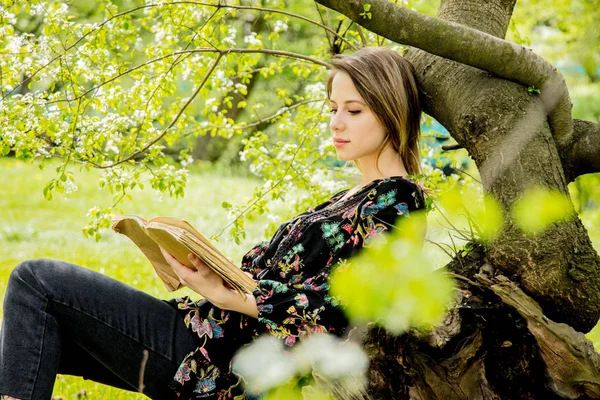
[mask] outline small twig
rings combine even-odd
[[[330,33],[326,28],[325,31],[329,45],[329,46],[331,49],[335,40],[335,39],[330,36]],[[325,22],[323,16],[319,7],[319,4],[315,2],[315,5],[318,13],[321,20],[321,25],[325,26]]]
[[[315,100],[309,99],[294,104],[290,106],[285,106],[281,108],[275,113],[271,115],[264,118],[259,119],[245,125],[233,125],[228,127],[221,125],[208,125],[199,129],[193,130],[185,133],[183,136],[187,136],[203,131],[201,130],[216,129],[238,129],[243,130],[255,127],[261,124],[276,118],[288,112],[305,104],[316,102],[324,101],[324,99]]]
[[[437,246],[451,259],[453,259],[454,258],[452,254],[442,247],[442,244],[436,242],[426,238],[425,237],[425,241]],[[449,245],[448,247],[450,247]]]
[[[143,394],[144,387],[145,389],[144,380],[144,374],[149,354],[148,350],[144,349],[143,352],[143,358],[140,367],[139,378],[138,387],[138,391]]]
[[[438,208],[436,201],[434,202],[438,211],[440,214],[451,227],[454,231],[458,233],[461,238],[466,241],[468,241],[472,240],[472,238],[465,235],[464,232],[467,232],[461,230],[456,227],[442,211],[439,206]]]
[[[449,276],[455,279],[464,281],[468,283],[473,286],[478,287],[485,287],[485,286],[470,279],[462,275],[451,272],[447,271],[449,272],[446,272]]]
[[[361,39],[362,44],[365,48],[367,45],[368,44],[362,28],[361,26],[357,25],[357,30]]]
[[[480,184],[482,184],[482,182],[474,177],[469,173],[464,170],[465,169],[453,167],[454,170],[461,173],[466,175],[473,179],[476,182]]]
[[[457,143],[457,144],[444,145],[440,148],[445,151],[450,151],[455,150],[462,149],[465,147],[461,145]]]

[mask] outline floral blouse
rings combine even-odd
[[[167,301],[182,313],[187,326],[198,335],[198,347],[183,360],[170,386],[184,399],[250,399],[245,393],[243,378],[231,370],[231,360],[236,351],[263,333],[269,333],[283,340],[286,345],[292,346],[310,332],[328,333],[341,336],[349,323],[338,303],[328,293],[328,280],[332,268],[339,260],[351,257],[364,247],[369,247],[376,236],[389,230],[399,216],[408,216],[411,211],[425,208],[425,201],[421,187],[407,178],[395,176],[388,178],[374,180],[346,199],[339,201],[348,191],[347,189],[337,193],[328,200],[298,215],[282,224],[271,239],[257,244],[242,258],[241,269],[251,273],[258,286],[254,293],[258,309],[258,320],[237,312],[219,309],[205,300],[195,302],[186,297]]]

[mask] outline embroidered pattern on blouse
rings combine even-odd
[[[345,212],[356,207],[364,198],[360,196],[358,197],[348,199],[348,202],[337,203],[314,212],[313,214],[304,218],[299,218],[292,225],[287,235],[280,243],[275,253],[271,259],[271,265],[278,265],[282,257],[282,254],[286,254],[299,238],[306,227],[311,224],[328,218],[341,212]],[[334,241],[340,237],[338,236],[333,238]]]

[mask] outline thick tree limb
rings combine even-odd
[[[502,78],[520,83],[525,86],[534,86],[540,90],[554,138],[559,146],[570,141],[573,133],[573,123],[571,115],[571,104],[567,86],[561,74],[550,64],[541,57],[526,48],[466,26],[415,12],[386,0],[315,0],[316,2],[341,13],[371,31],[395,42],[415,47],[436,55],[490,72]],[[373,18],[365,18],[359,14],[364,12],[363,6],[368,3]]]
[[[568,325],[550,320],[544,316],[542,310],[534,300],[528,296],[512,282],[508,281],[493,284],[489,279],[476,275],[479,281],[490,284],[489,288],[498,295],[504,303],[513,307],[526,319],[528,329],[534,336],[539,347],[540,354],[546,365],[547,371],[552,384],[552,390],[563,398],[573,399],[582,396],[590,396],[586,398],[600,398],[600,356],[595,350],[591,342],[581,333],[576,331]]]
[[[578,176],[590,173],[600,172],[600,124],[587,121],[574,120],[574,132],[572,140],[567,146],[560,150],[560,155],[565,173],[566,178],[568,182],[574,181]]]
[[[412,330],[398,338],[388,334],[383,329],[371,328],[363,341],[370,360],[370,385],[362,399],[377,400],[413,399],[417,400],[476,399],[488,400],[509,399],[585,399],[600,398],[600,377],[597,372],[600,367],[600,356],[586,337],[567,325],[549,320],[535,301],[526,294],[513,282],[501,275],[493,277],[493,271],[486,275],[476,274],[472,280],[456,275],[460,294],[455,308],[450,311],[444,323],[430,333]],[[470,264],[470,268],[477,269],[477,264]],[[354,398],[342,395],[339,399]]]

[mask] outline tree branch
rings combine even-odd
[[[487,71],[502,78],[517,82],[527,87],[533,86],[541,91],[541,99],[545,106],[554,139],[560,147],[571,140],[573,133],[573,121],[571,115],[571,104],[568,89],[562,75],[548,62],[527,48],[463,25],[422,14],[392,3],[387,0],[314,0],[318,3],[341,13],[371,31],[395,42],[419,48],[432,54]],[[372,18],[366,18],[360,15],[367,3],[371,6],[370,11]]]
[[[294,153],[293,153],[292,157],[284,171],[281,173],[281,177],[269,188],[256,199],[246,206],[244,210],[236,215],[234,219],[223,228],[216,237],[220,237],[225,231],[239,219],[249,210],[264,197],[277,186],[283,182],[289,170],[294,168],[293,164],[299,152],[310,135],[310,131],[305,135],[304,135],[298,147]],[[312,126],[314,127],[319,122],[317,122]],[[323,108],[322,106],[321,112]]]
[[[317,102],[325,101],[324,99],[318,100],[309,100],[311,99],[301,101],[290,106],[283,106],[275,113],[266,117],[258,119],[250,123],[243,122],[235,124],[229,126],[209,124],[203,126],[199,129],[192,130],[187,132],[183,134],[184,138],[186,136],[197,134],[202,131],[212,129],[222,130],[226,129],[235,130],[244,130],[258,126],[263,123],[273,120],[278,117],[302,105]]]
[[[262,48],[258,49],[236,48],[221,49],[208,47],[178,51],[147,61],[115,75],[109,79],[103,82],[98,84],[84,92],[79,96],[69,99],[60,99],[47,102],[47,104],[66,102],[72,102],[123,76],[127,75],[136,70],[167,58],[177,56],[186,55],[190,55],[194,53],[218,53],[222,56],[231,53],[262,53],[280,57],[293,58],[311,62],[329,68],[330,64],[312,57],[286,51],[266,49]]]
[[[569,144],[560,150],[560,154],[567,182],[572,182],[579,176],[590,173],[600,172],[600,124],[581,120],[574,120],[574,132],[572,140]]]

